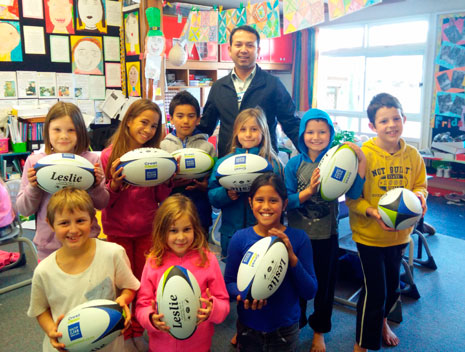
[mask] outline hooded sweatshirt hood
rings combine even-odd
[[[325,111],[318,109],[310,109],[305,113],[301,119],[299,130],[299,136],[298,145],[300,153],[302,154],[305,161],[310,162],[319,162],[326,153],[329,150],[334,139],[335,133],[334,127],[330,117]],[[330,133],[330,139],[328,145],[319,155],[316,160],[311,160],[308,154],[308,148],[305,144],[304,139],[304,135],[306,128],[308,122],[315,119],[325,120],[329,127]]]

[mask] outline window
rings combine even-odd
[[[319,52],[317,102],[318,107],[327,111],[334,119],[340,128],[364,134],[374,133],[368,128],[368,120],[366,116],[366,109],[372,97],[377,93],[386,92],[398,97],[407,116],[407,123],[404,129],[404,137],[418,141],[421,136],[421,121],[424,67],[429,23],[427,19],[416,19],[399,22],[362,24],[342,27],[319,28],[318,47]]]

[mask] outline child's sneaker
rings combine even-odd
[[[436,173],[436,177],[443,177],[444,175],[444,169],[443,165],[439,165],[437,168]]]
[[[448,164],[447,166],[444,166],[444,173],[443,171],[444,176],[442,177],[446,178],[450,178],[451,177],[450,172],[451,172],[451,168]]]

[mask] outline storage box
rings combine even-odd
[[[0,141],[0,154],[7,153],[8,153],[9,149],[9,147],[8,142],[9,138],[1,138]]]
[[[13,143],[12,146],[13,152],[18,153],[22,152],[26,152],[27,150],[27,146],[26,142],[21,142],[23,143]]]
[[[434,142],[432,143],[432,147],[440,150],[443,151],[454,154],[461,154],[465,153],[465,142],[461,141],[463,142]]]

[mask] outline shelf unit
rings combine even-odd
[[[465,193],[465,178],[449,178],[439,177],[429,174],[430,178],[428,180],[428,190],[430,194],[437,195],[444,195],[450,193]],[[423,156],[424,159],[427,166],[437,167],[437,165],[442,164],[448,164],[450,163],[463,164],[459,167],[465,169],[465,161],[459,160],[449,160],[436,157],[432,156]]]
[[[26,159],[30,153],[31,152],[21,152],[19,153],[6,153],[0,154],[0,173],[1,177],[5,180],[7,180],[7,168],[11,166],[13,166],[15,170],[16,169],[20,168],[18,169],[20,170],[16,170],[16,173],[22,174],[22,168],[21,161]]]

